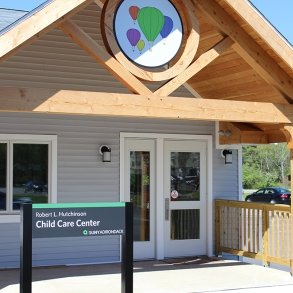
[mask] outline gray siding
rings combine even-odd
[[[225,165],[224,160],[221,156],[221,150],[215,150],[213,158],[213,167],[215,171],[213,173],[213,184],[214,188],[213,193],[213,198],[217,199],[218,198],[222,199],[235,200],[239,199],[238,173],[239,175],[238,156],[238,150],[233,150],[233,163]]]
[[[119,201],[119,150],[120,132],[130,132],[195,134],[214,135],[214,122],[179,121],[175,120],[117,118],[53,115],[5,113],[0,113],[0,133],[32,134],[54,134],[58,136],[58,187],[58,202],[72,202]],[[119,261],[119,239],[114,237],[103,237],[101,238],[90,238],[84,243],[79,238],[50,240],[46,239],[34,240],[34,265],[52,265],[108,262]],[[225,166],[218,150],[215,150],[213,159],[214,193],[216,197],[232,197],[237,196],[237,161],[234,157],[235,164]],[[15,224],[0,224],[0,253],[0,267],[17,267],[19,263],[19,227]],[[98,147],[106,142],[112,149],[112,163],[102,163],[98,153]],[[231,176],[236,179],[231,182]]]

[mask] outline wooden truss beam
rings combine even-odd
[[[261,144],[265,144],[269,143],[267,134],[261,130],[248,124],[242,123],[220,122],[219,125],[219,145],[240,144],[246,143]]]
[[[152,93],[146,86],[127,70],[114,58],[101,46],[79,27],[71,21],[66,21],[60,25],[60,27],[66,35],[67,35],[77,44],[84,50],[95,60],[98,62],[112,74],[130,90],[131,92],[141,94],[143,95],[152,94]]]
[[[244,30],[215,0],[197,0],[195,3],[210,19],[218,28],[235,41],[233,48],[265,81],[274,86],[290,100],[293,100],[293,84],[292,80],[280,66],[275,62],[271,58],[266,51],[261,48]]]
[[[51,113],[81,114],[90,115],[124,116],[169,119],[203,120],[208,121],[226,121],[275,124],[281,123],[290,124],[293,122],[293,105],[283,105],[267,103],[218,100],[174,97],[161,97],[153,95],[141,95],[109,93],[100,93],[80,91],[37,89],[26,89],[8,88],[4,87],[0,89],[0,111],[11,111]]]
[[[244,144],[259,144],[278,143],[287,141],[283,131],[284,127],[284,124],[253,124],[234,122],[219,122],[219,145]]]
[[[232,46],[233,42],[228,36],[220,42],[211,49],[204,53],[186,69],[181,73],[170,81],[157,90],[155,93],[160,96],[167,96],[173,92],[186,82],[197,73],[204,68],[213,61],[224,52]]]
[[[93,1],[91,0],[55,0],[50,3],[39,11],[29,17],[25,19],[0,37],[0,62],[2,62],[8,58],[13,55],[21,48],[31,43],[42,36],[53,28],[57,27],[60,23],[69,18],[85,7]]]
[[[263,40],[269,46],[278,53],[285,63],[293,70],[293,64],[292,49],[288,43],[281,36],[263,17],[261,17],[260,13],[257,13],[253,7],[248,1],[230,0],[224,0],[224,2],[234,9],[234,11],[246,21],[257,33]]]

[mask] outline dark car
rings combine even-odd
[[[268,188],[264,188],[260,189],[253,193],[247,196],[245,200],[248,202],[261,202],[275,204],[291,204],[291,192],[288,190],[281,187],[266,187]]]
[[[29,181],[24,184],[23,183],[23,188],[25,193],[38,193],[47,192],[47,185],[38,181]]]
[[[13,209],[15,210],[19,210],[21,206],[21,204],[26,203],[32,203],[32,201],[31,199],[26,197],[21,197],[23,198],[17,198],[13,200]],[[0,191],[0,210],[2,210],[2,211],[6,209],[6,194]]]

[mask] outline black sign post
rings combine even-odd
[[[132,203],[98,203],[66,204],[24,204],[21,208],[21,238],[20,253],[21,257],[20,262],[20,293],[31,293],[32,285],[32,238],[80,237],[122,235],[122,262],[121,293],[133,293],[133,208]]]
[[[124,293],[133,292],[133,208],[132,203],[126,203],[125,210],[125,229],[127,232],[122,237],[122,265],[121,292]]]
[[[22,224],[20,228],[20,293],[31,293],[32,283],[32,204],[25,204],[21,206],[21,222]]]

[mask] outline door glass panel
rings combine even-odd
[[[200,237],[200,210],[198,209],[186,209],[182,210],[172,210],[171,213],[171,227],[170,236],[171,240],[180,240],[195,239],[199,239]]]
[[[200,199],[200,153],[194,152],[171,152],[171,156],[170,160],[171,164],[171,177],[170,179],[171,193],[170,195],[171,201],[199,201]]]
[[[20,209],[21,203],[48,203],[48,144],[14,144],[13,147],[13,209],[16,210]]]
[[[6,197],[7,197],[6,193],[7,171],[7,144],[3,143],[0,143],[0,211],[6,210]]]
[[[134,223],[134,241],[150,241],[150,152],[146,151],[130,151],[130,198],[133,203]]]

